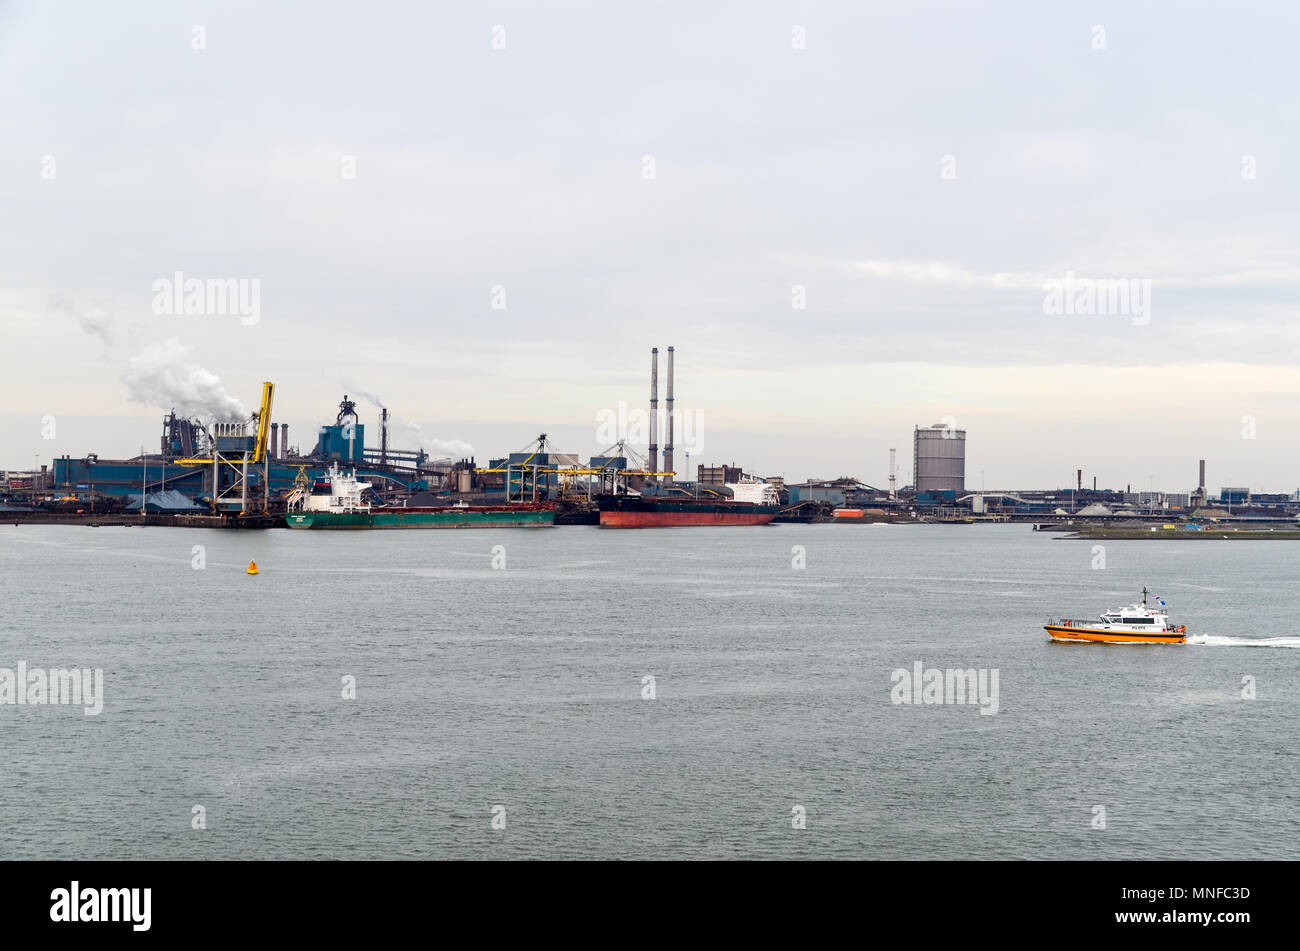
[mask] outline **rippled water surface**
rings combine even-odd
[[[1028,526],[782,526],[618,532],[591,528],[350,533],[0,526],[0,666],[103,668],[104,712],[86,717],[78,707],[0,705],[0,856],[7,858],[720,858],[1300,858],[1296,738],[1300,731],[1300,542],[1110,541],[1104,570],[1094,570],[1092,545],[1033,533]],[[1165,598],[1194,643],[1159,647],[1052,644],[1041,627],[1048,614],[1086,616],[1133,601],[1144,583]],[[997,670],[999,712],[981,716],[978,706],[891,703],[892,671],[922,666]],[[194,806],[204,807],[207,829],[191,829]],[[793,546],[804,546],[806,569],[792,568]],[[355,677],[356,699],[342,699],[344,677]],[[505,570],[491,567],[496,545],[504,546]],[[206,568],[196,571],[194,545],[205,546]],[[504,807],[505,829],[491,827],[495,806]],[[806,829],[791,828],[797,806],[806,812]],[[1105,808],[1105,829],[1092,828],[1097,805]],[[1247,676],[1257,698],[1242,699]]]

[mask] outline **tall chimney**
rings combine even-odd
[[[1199,489],[1203,491],[1206,485],[1206,463],[1204,459],[1199,461]]]
[[[889,478],[889,497],[892,499],[896,497],[896,449],[892,447],[889,451],[890,455]]]
[[[270,437],[268,458],[273,459],[278,459],[278,439],[279,423],[270,423]]]
[[[289,427],[287,423],[281,423],[280,455],[279,458],[285,458],[288,452],[289,443],[288,440],[288,431]]]
[[[1082,491],[1082,470],[1078,468],[1077,473],[1077,487],[1078,491]]]
[[[1097,490],[1097,476],[1094,476],[1094,480],[1093,489],[1095,493]]]
[[[387,465],[388,433],[388,410],[384,406],[381,410],[381,428],[380,465]]]
[[[658,347],[653,347],[652,352],[651,379],[649,447],[648,451],[649,463],[649,472],[658,472],[658,434],[659,430],[658,411],[658,392],[657,373]]]
[[[671,484],[673,480],[672,472],[674,468],[673,457],[673,407],[674,347],[669,346],[667,350],[667,381],[666,404],[666,434],[664,452],[664,471],[669,474],[665,476],[665,482]]]

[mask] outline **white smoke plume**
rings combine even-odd
[[[111,341],[112,315],[97,308],[93,308],[77,316],[82,327],[86,332],[100,337],[107,346]]]
[[[448,458],[456,460],[473,456],[474,452],[473,446],[463,441],[455,440],[447,441],[427,436],[418,424],[409,422],[404,424],[404,429],[409,433],[414,436],[421,448],[434,458]]]
[[[174,409],[182,416],[196,416],[216,422],[239,422],[250,415],[241,402],[227,393],[218,376],[192,361],[190,348],[173,337],[163,342],[151,345],[130,359],[124,378],[131,401],[164,409]]]
[[[356,394],[369,401],[377,407],[382,409],[386,408],[384,403],[378,393],[366,387],[358,385],[349,386],[346,382],[342,383],[344,390]]]
[[[51,295],[49,305],[53,309],[63,312],[75,318],[86,333],[99,337],[103,343],[106,351],[112,342],[113,328],[113,318],[111,314],[98,308],[93,308],[83,311],[78,309],[68,297],[58,293]]]

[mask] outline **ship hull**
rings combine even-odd
[[[367,512],[292,512],[285,517],[289,528],[306,529],[427,529],[551,527],[554,523],[555,509],[528,508],[524,509],[490,509],[400,510],[386,511],[378,509]]]
[[[650,499],[634,496],[606,496],[598,498],[600,526],[608,528],[654,528],[700,526],[760,525],[770,523],[779,511],[779,506],[726,501],[706,501],[663,499]]]
[[[1187,633],[1175,631],[1155,633],[1128,633],[1072,626],[1046,625],[1045,630],[1056,640],[1105,643],[1164,644],[1180,644],[1186,642]]]

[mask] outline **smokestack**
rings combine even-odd
[[[1094,480],[1093,491],[1096,492],[1097,490],[1097,478],[1098,477],[1094,476]]]
[[[652,352],[651,379],[649,451],[649,472],[658,472],[658,433],[659,429],[658,414],[658,392],[657,373],[658,347],[653,347]]]
[[[280,454],[279,458],[284,458],[287,454],[289,445],[288,438],[288,431],[289,427],[287,423],[282,423],[281,426]]]
[[[892,447],[889,451],[890,455],[889,476],[889,497],[892,499],[896,497],[896,449]]]
[[[1078,468],[1077,473],[1077,488],[1080,492],[1082,488],[1082,470]]]
[[[381,434],[380,461],[381,465],[387,465],[388,431],[388,411],[386,407],[383,407],[381,413]]]
[[[278,438],[279,424],[275,423],[270,423],[270,437],[268,458],[273,459],[278,459]]]
[[[1206,483],[1206,461],[1203,459],[1199,461],[1199,482],[1198,486],[1200,490],[1204,490]]]
[[[664,471],[669,474],[665,476],[665,482],[671,484],[673,480],[672,472],[674,468],[673,457],[673,425],[674,347],[669,346],[667,350],[667,381],[666,404],[666,435],[664,451]]]

